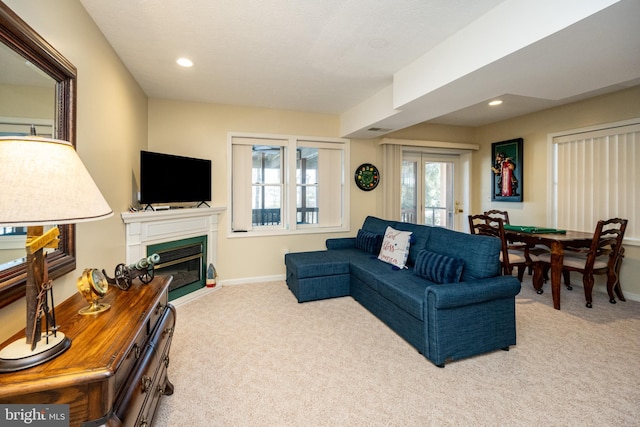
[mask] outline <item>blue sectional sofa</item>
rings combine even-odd
[[[299,302],[346,296],[351,296],[391,328],[437,366],[442,367],[448,362],[501,349],[505,350],[516,344],[515,297],[520,292],[520,282],[514,277],[501,275],[499,255],[500,241],[492,237],[462,233],[441,228],[385,220],[368,216],[355,238],[327,239],[327,250],[286,254],[287,285]],[[378,259],[378,253],[387,227],[397,230],[411,232],[409,252],[405,268],[398,268]]]

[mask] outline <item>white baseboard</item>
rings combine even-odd
[[[637,301],[635,302],[640,302],[640,295],[638,294],[626,292],[623,286],[622,291],[624,296],[626,300]],[[599,292],[607,295],[607,291],[606,286],[595,286],[593,290]],[[582,288],[582,284],[578,284],[577,286]],[[617,296],[616,295],[616,300],[618,300]],[[574,286],[573,283],[572,286]]]
[[[277,281],[281,281],[286,279],[286,275],[270,275],[272,276],[249,277],[247,278],[233,279],[218,281],[224,286],[235,285],[265,282]]]
[[[627,300],[638,302],[640,302],[640,295],[635,293],[626,292],[623,287],[622,291],[625,298]],[[606,286],[595,285],[593,289],[592,295],[595,299],[595,293],[603,294],[608,296],[607,290]],[[583,292],[583,284],[580,282],[573,282],[573,279],[571,285],[574,289],[576,288],[580,288],[579,292]],[[550,293],[550,282],[548,281],[544,285],[549,287],[547,288]],[[565,291],[564,279],[561,284],[562,289],[560,290]],[[615,300],[618,300],[617,295]]]
[[[176,307],[186,304],[203,296],[219,290],[222,285],[218,282],[215,287],[209,288],[211,287],[204,287],[197,290],[189,293],[173,300],[169,302]]]

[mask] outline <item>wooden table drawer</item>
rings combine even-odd
[[[142,409],[147,407],[155,397],[159,384],[160,372],[164,372],[168,363],[168,353],[175,324],[175,310],[172,305],[164,310],[160,322],[155,329],[151,338],[145,347],[137,364],[125,387],[125,391],[116,404],[116,414],[126,427],[135,425],[141,413],[148,413]]]
[[[163,292],[157,303],[151,310],[148,324],[147,329],[148,334],[151,334],[155,328],[159,320],[164,313],[165,309],[169,306],[168,289]]]
[[[134,340],[133,344],[127,353],[115,375],[115,390],[120,390],[123,384],[128,378],[132,370],[142,355],[149,337],[145,329],[142,328]]]

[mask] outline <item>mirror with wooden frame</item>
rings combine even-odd
[[[24,66],[25,75],[29,69],[35,68],[38,72],[51,78],[54,86],[53,119],[53,138],[69,141],[75,146],[76,94],[76,68],[9,8],[0,0],[0,55],[17,57],[22,59],[20,66]],[[76,269],[75,244],[75,225],[60,225],[60,243],[58,248],[48,253],[46,257],[48,266],[49,278],[54,279]],[[0,308],[12,303],[25,295],[26,273],[26,262],[19,259],[0,265]],[[21,75],[20,70],[15,74],[3,69],[2,76]],[[0,85],[10,85],[12,82],[0,81]],[[4,61],[0,62],[4,68],[10,61]],[[8,102],[20,102],[20,100],[13,98]]]

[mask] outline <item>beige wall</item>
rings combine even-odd
[[[167,153],[207,158],[213,161],[212,186],[214,206],[227,206],[227,131],[333,137],[339,137],[338,116],[265,109],[181,102],[167,100],[151,99],[149,103],[149,149]],[[229,237],[227,231],[227,214],[222,215],[218,243],[218,263],[216,267],[220,283],[249,280],[253,278],[267,278],[284,275],[283,253],[290,252],[325,249],[325,239],[335,237],[354,236],[367,215],[382,215],[383,202],[381,188],[368,192],[361,191],[354,184],[351,174],[361,163],[372,163],[382,169],[382,151],[377,140],[351,139],[350,166],[347,176],[350,193],[350,219],[351,231],[347,233],[297,235],[293,236]],[[436,125],[421,125],[389,135],[389,137],[411,139],[424,139],[459,142],[473,142],[474,129],[460,127]]]
[[[336,115],[317,114],[276,110],[151,99],[149,103],[149,149],[166,153],[200,157],[212,160],[212,206],[227,206],[227,131],[329,137],[338,137],[339,121]],[[283,253],[289,252],[323,249],[327,234],[312,234],[289,236],[227,237],[227,212],[220,217],[217,270],[220,282],[240,281],[252,278],[268,278],[284,274]],[[366,193],[356,190],[355,185],[349,180],[351,191],[351,223],[356,227],[363,222],[365,212],[375,212],[377,193],[373,192]],[[351,170],[363,162],[379,162],[374,142],[351,141]],[[350,233],[338,233],[330,237],[343,237]]]
[[[78,0],[28,0],[2,0],[76,67],[78,74],[77,145],[79,154],[110,205],[116,214],[111,218],[97,222],[77,225],[77,270],[55,281],[54,290],[57,301],[62,301],[76,292],[76,280],[85,267],[105,268],[108,272],[125,259],[124,228],[119,213],[127,209],[131,202],[132,170],[137,167],[139,150],[147,145],[147,98],[115,54]],[[25,326],[25,314],[24,301],[20,301],[0,310],[0,341],[6,338]]]
[[[640,85],[628,89],[528,115],[485,126],[474,128],[420,124],[386,136],[392,138],[415,139],[477,143],[482,148],[473,154],[471,188],[471,213],[478,213],[491,209],[508,209],[512,223],[547,225],[547,214],[550,207],[546,198],[549,190],[548,151],[548,135],[557,132],[636,118],[640,118]],[[491,202],[491,143],[520,137],[524,139],[524,201],[520,203]],[[640,274],[640,247],[627,245],[621,272],[621,281],[625,295],[629,298],[640,301],[640,282],[637,278]],[[603,290],[604,281],[602,276],[596,276],[596,286]],[[575,284],[581,284],[581,278],[577,275],[571,279]]]
[[[0,117],[31,118],[53,120],[55,109],[55,88],[49,88],[29,86],[0,84]]]
[[[513,222],[547,225],[547,135],[553,132],[639,117],[640,87],[616,93],[487,126],[477,128],[422,124],[385,136],[396,138],[479,143],[482,149],[473,154],[471,200],[471,212],[480,212],[492,208],[509,209]],[[262,109],[181,102],[153,99],[149,103],[149,148],[157,151],[210,158],[213,162],[213,205],[227,206],[227,135],[229,131],[304,135],[338,137],[338,124],[336,116]],[[321,250],[327,237],[354,236],[367,214],[382,216],[383,201],[380,189],[369,192],[359,191],[349,177],[351,232],[342,234],[239,238],[227,237],[227,214],[222,216],[218,243],[219,253],[217,269],[221,283],[284,275],[283,255],[286,251]],[[491,173],[491,143],[518,137],[524,138],[524,203],[496,203],[490,201]],[[351,139],[351,172],[363,162],[371,162],[382,168],[382,151],[377,140]],[[622,271],[623,285],[630,297],[640,299],[640,284],[631,278],[640,273],[638,248],[629,246]]]
[[[75,293],[75,283],[83,268],[91,267],[104,268],[108,271],[125,259],[124,228],[119,213],[126,210],[132,200],[132,189],[139,166],[139,150],[147,149],[208,158],[213,160],[213,201],[216,206],[227,206],[226,135],[228,131],[256,132],[335,137],[339,136],[338,117],[329,115],[147,99],[77,0],[3,0],[78,68],[78,152],[116,214],[111,219],[78,225],[78,269],[55,282],[56,299],[60,301]],[[431,125],[419,125],[387,136],[399,138],[481,143],[482,148],[473,159],[472,211],[479,212],[489,207],[506,207],[511,211],[514,222],[545,223],[547,206],[546,195],[546,134],[553,132],[640,116],[640,88],[634,89],[476,129]],[[246,238],[228,238],[226,234],[226,213],[221,219],[218,270],[222,282],[284,275],[283,252],[323,249],[326,237],[353,236],[367,214],[381,215],[382,191],[362,192],[349,179],[351,232],[341,234]],[[525,201],[521,204],[492,204],[487,199],[489,189],[490,143],[516,137],[525,139]],[[355,140],[351,141],[350,172],[366,161],[382,166],[382,151],[375,140]],[[640,285],[636,278],[640,273],[640,252],[637,247],[628,247],[622,277],[623,289],[640,299]],[[0,341],[24,327],[24,300],[0,310]]]
[[[481,212],[491,208],[509,210],[512,223],[551,225],[547,223],[547,212],[550,208],[547,200],[550,173],[547,169],[548,149],[548,134],[563,131],[636,118],[640,118],[640,85],[632,88],[509,120],[476,129],[476,142],[481,144],[481,149],[474,157],[473,168],[472,212]],[[524,138],[524,203],[495,203],[490,201],[491,176],[491,143],[520,137]],[[640,247],[627,245],[621,273],[621,282],[625,295],[636,300],[640,300],[640,252]],[[596,286],[602,286],[602,276],[596,276]],[[581,277],[575,276],[571,281],[581,284]]]

